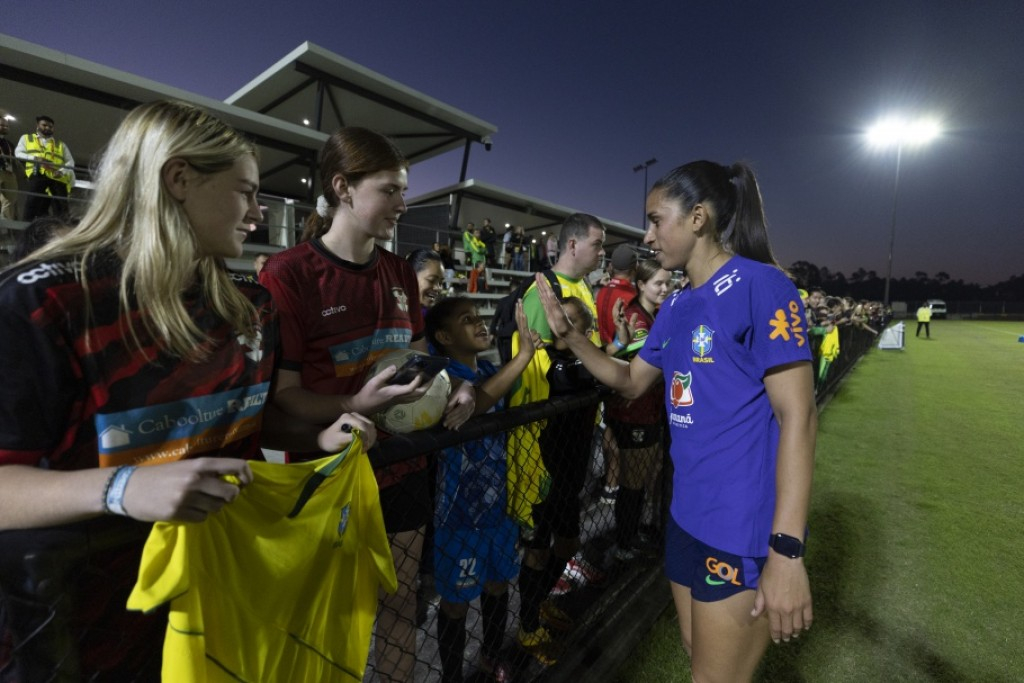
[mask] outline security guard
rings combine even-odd
[[[29,194],[26,206],[24,220],[31,221],[50,212],[50,205],[59,201],[61,205],[65,204],[75,180],[73,168],[74,160],[68,147],[53,135],[54,121],[50,116],[41,115],[36,118],[37,132],[21,136],[15,152],[16,157],[24,161],[28,185],[27,190]],[[57,214],[66,212],[66,208],[62,206],[55,206]]]

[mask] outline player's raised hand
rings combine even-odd
[[[552,333],[556,337],[565,337],[575,330],[564,309],[558,301],[550,284],[542,273],[537,273],[535,277],[537,291]]]

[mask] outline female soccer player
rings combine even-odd
[[[572,327],[543,277],[537,282],[552,331],[564,339],[596,378],[628,398],[637,398],[663,375],[675,473],[669,527],[666,533],[666,567],[679,617],[684,648],[691,654],[694,680],[750,680],[769,640],[788,641],[812,625],[811,595],[803,555],[814,455],[816,415],[806,324],[798,292],[776,263],[769,244],[759,189],[752,170],[742,162],[728,166],[699,160],[675,169],[655,184],[647,199],[649,225],[645,238],[663,269],[685,269],[692,286],[674,295],[662,307],[643,349],[630,363],[610,358]]]
[[[426,391],[419,377],[408,384],[389,384],[396,371],[388,369],[367,380],[368,371],[380,356],[395,349],[427,350],[415,271],[404,259],[376,245],[376,240],[392,240],[400,216],[407,210],[404,197],[408,184],[408,162],[390,139],[365,128],[345,127],[330,136],[321,154],[322,199],[305,227],[308,240],[271,258],[261,273],[261,282],[270,290],[281,313],[282,353],[273,400],[288,414],[317,423],[329,422],[341,410],[370,415],[395,403],[414,401]],[[424,456],[376,471],[382,507],[400,586],[396,594],[383,597],[377,625],[376,654],[378,676],[387,681],[412,681],[416,644],[414,584],[420,558],[425,524],[430,514],[429,480]],[[454,392],[444,423],[451,428],[460,425],[473,413],[473,387],[467,385]]]
[[[4,390],[0,394],[0,529],[37,528],[80,521],[108,514],[143,520],[200,522],[238,496],[240,486],[224,481],[231,474],[244,486],[253,479],[246,459],[258,458],[264,410],[274,364],[277,324],[269,294],[251,279],[229,274],[223,259],[240,256],[251,223],[262,221],[256,197],[259,181],[254,145],[223,123],[190,104],[157,101],[131,111],[113,135],[98,170],[94,198],[77,228],[45,245],[0,275],[0,354],[5,359]],[[134,581],[142,542],[129,550],[91,558],[93,580],[80,589],[98,612],[83,606],[76,617],[83,679],[104,671],[104,680],[133,680],[147,661],[158,666],[163,620],[125,615],[125,599]],[[320,438],[319,447],[337,451],[352,438],[335,425]]]

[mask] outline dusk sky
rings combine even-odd
[[[938,0],[683,2],[631,3],[606,1],[490,2],[421,1],[248,3],[229,1],[60,0],[46,4],[5,0],[0,32],[206,96],[223,99],[307,40],[499,127],[491,153],[474,145],[468,175],[473,179],[640,227],[644,179],[633,167],[655,156],[650,183],[679,164],[703,157],[725,163],[748,159],[760,176],[773,244],[784,266],[801,259],[849,274],[859,267],[885,275],[892,214],[896,152],[868,149],[863,133],[878,117],[898,113],[933,116],[943,123],[945,134],[925,148],[903,150],[893,277],[946,272],[953,278],[989,285],[1024,272],[1024,1]],[[410,197],[458,181],[460,152],[412,167]]]

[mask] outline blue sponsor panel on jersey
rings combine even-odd
[[[113,460],[123,460],[118,456],[130,453],[136,458],[143,453],[163,450],[168,443],[179,442],[201,446],[205,435],[218,434],[217,445],[221,444],[225,435],[231,434],[234,439],[243,436],[233,426],[249,423],[258,426],[263,407],[268,397],[270,382],[258,384],[213,394],[113,413],[97,414],[95,418],[101,464],[113,464]],[[251,432],[252,428],[241,431]]]
[[[361,338],[330,346],[329,350],[335,367],[335,372],[338,377],[355,375],[360,373],[368,367],[385,352],[393,350],[408,349],[412,339],[412,331],[408,328],[382,328],[375,330],[372,336]]]

